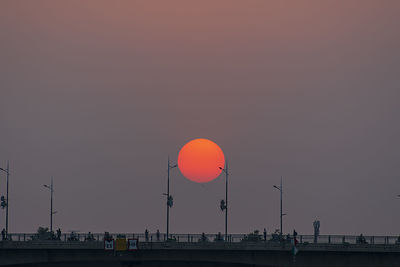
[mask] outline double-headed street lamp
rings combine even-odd
[[[163,194],[167,196],[167,218],[166,233],[166,237],[168,241],[169,235],[169,210],[173,205],[173,198],[170,194],[170,189],[169,191],[170,185],[169,187],[170,181],[170,169],[176,168],[177,166],[177,164],[173,165],[170,165],[170,160],[168,155],[168,160],[167,179],[167,193],[165,193]]]
[[[220,205],[221,210],[224,211],[225,211],[225,240],[227,243],[228,239],[227,229],[228,227],[228,178],[229,174],[228,169],[228,163],[226,160],[225,167],[226,168],[218,167],[224,172],[225,172],[226,183],[225,186],[226,184],[225,192],[226,190],[225,200],[221,200]]]
[[[283,189],[282,182],[282,178],[281,176],[280,185],[279,187],[275,185],[273,187],[279,190],[280,192],[280,238],[282,239],[283,232],[282,225],[282,219],[284,215],[285,215],[287,214],[283,214],[282,207],[282,199]]]
[[[54,231],[53,230],[53,214],[57,213],[55,212],[53,212],[53,191],[54,193],[53,184],[53,176],[51,179],[51,183],[49,187],[49,185],[42,185],[46,188],[49,189],[51,193],[50,206],[50,232]]]
[[[5,196],[1,196],[1,208],[6,208],[6,239],[8,239],[8,215],[9,197],[9,163],[7,160],[7,167],[6,169],[0,168],[0,170],[5,172],[7,176],[6,177],[6,198],[3,197]]]

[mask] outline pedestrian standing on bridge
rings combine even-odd
[[[2,240],[5,240],[5,234],[6,232],[4,228],[3,228],[2,232],[1,230]]]
[[[145,233],[145,239],[147,243],[149,240],[149,232],[146,228]]]
[[[313,222],[314,230],[314,243],[317,243],[318,242],[318,238],[320,231],[319,232],[320,225],[320,221],[316,220]]]
[[[267,239],[267,231],[265,227],[264,230],[264,234],[263,232],[264,236],[264,241],[268,240]]]
[[[296,247],[297,243],[297,235],[298,235],[296,231],[295,230],[294,228],[293,233],[294,244]]]
[[[157,241],[160,241],[160,231],[157,229],[156,235]]]
[[[56,232],[57,232],[57,240],[61,240],[61,230],[59,227]]]

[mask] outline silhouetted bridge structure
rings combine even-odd
[[[30,240],[32,235],[24,234],[17,235],[13,234],[13,241],[0,241],[0,266],[19,266],[24,267],[49,266],[71,266],[75,267],[92,266],[100,267],[105,266],[175,266],[230,266],[303,267],[353,267],[400,266],[400,244],[396,243],[398,237],[364,237],[368,243],[357,243],[357,236],[320,236],[317,243],[313,243],[313,236],[297,236],[303,240],[297,245],[298,253],[294,258],[292,251],[292,245],[288,242],[271,241],[269,235],[267,240],[251,241],[241,241],[245,235],[231,235],[228,242],[218,241],[214,242],[213,238],[217,235],[208,235],[209,242],[201,242],[201,235],[173,235],[177,241],[157,241],[155,236],[149,235],[147,243],[144,235],[124,234],[128,238],[134,237],[139,239],[139,249],[135,251],[106,251],[102,240],[103,235],[93,234],[97,241],[84,241],[87,235],[79,235],[78,241],[68,241],[68,237],[63,240]]]

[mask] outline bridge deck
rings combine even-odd
[[[139,242],[139,249],[142,250],[256,250],[279,250],[288,251],[292,249],[292,245],[288,243],[281,244],[278,242],[264,242],[259,242],[228,243],[222,242],[198,242],[194,243],[190,242]],[[0,244],[0,249],[75,249],[104,250],[104,243],[101,241],[88,241],[84,242],[78,241],[72,242],[50,241],[2,241]],[[296,246],[299,251],[334,251],[343,252],[347,251],[352,252],[400,252],[400,245],[396,244],[391,244],[387,245],[381,244],[320,244],[299,244]]]

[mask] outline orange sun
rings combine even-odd
[[[221,171],[220,167],[225,168],[225,158],[223,152],[219,146],[215,143],[207,139],[199,138],[200,139],[195,139],[185,144],[180,151],[178,157],[178,166],[182,174],[188,179],[195,182],[200,183],[204,183],[212,181],[220,175]]]

